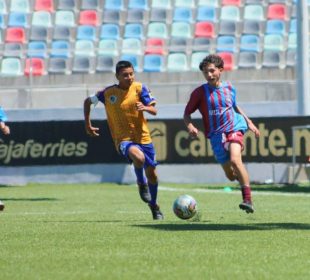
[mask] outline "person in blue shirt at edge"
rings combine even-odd
[[[193,91],[187,104],[184,113],[184,122],[191,137],[197,137],[199,131],[194,125],[191,118],[191,114],[197,110],[201,113],[206,137],[210,139],[211,145],[216,159],[221,165],[227,178],[232,181],[238,179],[241,189],[243,201],[239,204],[239,208],[249,213],[253,213],[254,209],[252,201],[249,175],[242,161],[243,139],[243,135],[249,128],[258,138],[260,134],[258,129],[236,103],[236,88],[229,82],[221,81],[221,74],[224,68],[224,61],[219,55],[211,54],[204,58],[199,67],[207,83],[202,84]]]

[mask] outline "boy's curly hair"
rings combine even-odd
[[[202,72],[204,67],[204,66],[208,64],[213,64],[218,68],[224,68],[224,62],[222,58],[218,55],[214,54],[209,54],[211,55],[206,56],[203,60],[199,65],[199,68]]]

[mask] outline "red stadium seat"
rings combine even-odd
[[[287,18],[288,12],[287,14],[287,9],[286,5],[282,4],[272,4],[268,6],[267,15],[267,19],[274,19],[287,20],[288,16]]]
[[[234,69],[234,55],[232,53],[226,52],[219,52],[221,53],[217,53],[224,61],[224,70],[226,71],[230,71]]]
[[[222,3],[223,7],[225,5],[231,5],[240,7],[242,3],[242,1],[240,0],[223,0]]]
[[[148,38],[146,42],[146,47],[145,54],[156,54],[163,55],[165,54],[164,47],[164,40],[159,38]]]
[[[40,58],[27,58],[25,64],[25,68],[24,72],[26,76],[30,76],[31,75],[36,76],[40,76],[45,74],[45,67],[44,60]]]
[[[25,29],[21,27],[9,27],[8,29],[7,27],[5,41],[8,42],[19,43],[23,43],[23,45],[26,41],[26,38]]]
[[[84,10],[80,12],[79,20],[79,24],[82,25],[88,25],[97,26],[99,24],[98,15],[96,11],[94,10]]]
[[[35,11],[39,11],[43,10],[45,11],[54,12],[54,5],[53,0],[36,0],[35,3]]]
[[[215,28],[213,23],[211,22],[197,22],[195,25],[195,37],[201,37],[214,38],[215,36]]]

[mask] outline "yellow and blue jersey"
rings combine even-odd
[[[141,102],[145,105],[152,105],[156,103],[156,101],[152,96],[150,92],[146,86],[139,82],[133,82],[129,89],[126,90],[122,89],[116,84],[108,87],[96,94],[97,98],[105,105],[107,115],[107,119],[113,140],[117,149],[119,148],[119,144],[123,141],[131,141],[140,144],[148,144],[152,142],[149,130],[147,126],[147,121],[144,116],[143,112],[136,109],[136,103]]]

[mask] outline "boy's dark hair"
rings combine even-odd
[[[209,54],[211,55],[206,56],[203,60],[199,65],[199,68],[202,72],[204,67],[204,66],[208,64],[213,64],[218,68],[224,68],[224,62],[222,58],[218,55],[214,54]]]
[[[134,68],[131,62],[123,60],[119,61],[116,65],[116,74],[119,74],[120,70],[124,68],[130,68],[134,69]]]

